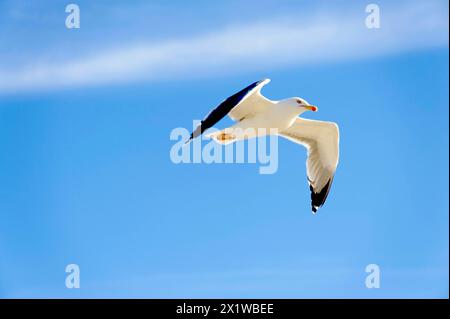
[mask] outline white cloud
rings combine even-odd
[[[135,81],[154,81],[164,79],[213,75],[254,70],[267,71],[278,67],[364,58],[421,49],[437,47],[448,47],[448,8],[440,3],[414,2],[414,6],[404,6],[384,11],[381,7],[381,29],[367,29],[364,22],[367,14],[361,8],[361,15],[316,16],[299,22],[298,18],[284,17],[256,23],[230,27],[187,38],[173,39],[158,43],[122,44],[111,50],[93,53],[89,56],[77,59],[50,63],[33,63],[14,70],[0,70],[0,93],[7,93],[68,87],[75,87]]]

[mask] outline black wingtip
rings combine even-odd
[[[322,189],[320,192],[316,193],[312,186],[313,185],[310,185],[311,197],[311,202],[312,210],[313,214],[317,213],[318,210],[325,202],[329,193],[333,179],[332,177]]]
[[[191,139],[195,138],[203,133],[203,132],[212,127],[222,119],[237,105],[244,99],[247,94],[261,83],[267,79],[264,79],[253,83],[249,85],[245,88],[227,98],[207,115],[200,123],[200,124],[194,131],[191,135]]]

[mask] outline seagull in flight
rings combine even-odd
[[[311,193],[311,207],[314,214],[325,202],[332,184],[339,158],[339,131],[337,123],[304,119],[298,116],[307,111],[317,112],[318,108],[310,104],[302,98],[296,97],[289,98],[278,101],[273,101],[261,95],[261,89],[270,82],[269,78],[253,83],[225,100],[205,117],[191,134],[189,139],[186,143],[201,135],[227,115],[237,123],[228,128],[207,135],[219,143],[228,144],[240,140],[267,135],[275,130],[279,136],[306,147],[308,154],[306,164],[308,181]]]

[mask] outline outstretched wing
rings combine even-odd
[[[339,158],[339,130],[337,124],[330,122],[316,121],[297,118],[292,126],[279,134],[297,143],[304,145],[308,149],[307,170],[307,175],[311,192],[311,200],[312,210],[314,213],[324,204],[330,190]]]
[[[253,114],[264,111],[265,109],[271,102],[260,94],[260,91],[262,87],[270,82],[270,79],[265,79],[260,81],[255,82],[238,92],[224,100],[221,104],[214,109],[205,117],[191,134],[188,142],[194,138],[201,135],[205,131],[213,126],[228,114],[233,120],[238,121]]]

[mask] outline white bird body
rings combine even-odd
[[[275,128],[281,131],[291,126],[296,117],[299,115],[299,111],[294,108],[289,107],[282,102],[274,102],[271,106],[266,112],[257,114],[253,119],[257,123],[261,123],[261,127],[268,129]]]
[[[267,79],[262,81],[256,82],[225,100],[204,119],[201,124],[191,135],[191,139],[201,134],[228,114],[236,123],[228,128],[207,135],[222,144],[232,143],[239,140],[264,136],[268,134],[277,134],[305,147],[308,151],[307,168],[307,175],[310,186],[312,207],[314,213],[324,204],[332,183],[339,158],[339,130],[336,123],[303,119],[298,116],[308,110],[317,111],[317,107],[311,105],[303,99],[296,97],[278,101],[272,101],[261,95],[260,91],[263,86],[271,81]]]
[[[265,105],[264,112],[259,112],[245,117],[229,128],[223,129],[228,133],[233,134],[234,131],[240,131],[252,133],[252,129],[256,132],[256,136],[264,136],[274,131],[281,132],[291,127],[300,114],[305,111],[292,107],[285,101],[272,101],[266,100]],[[255,136],[236,134],[236,138],[233,142],[240,139],[255,137]],[[208,135],[208,136],[216,139],[220,132],[216,132]]]

